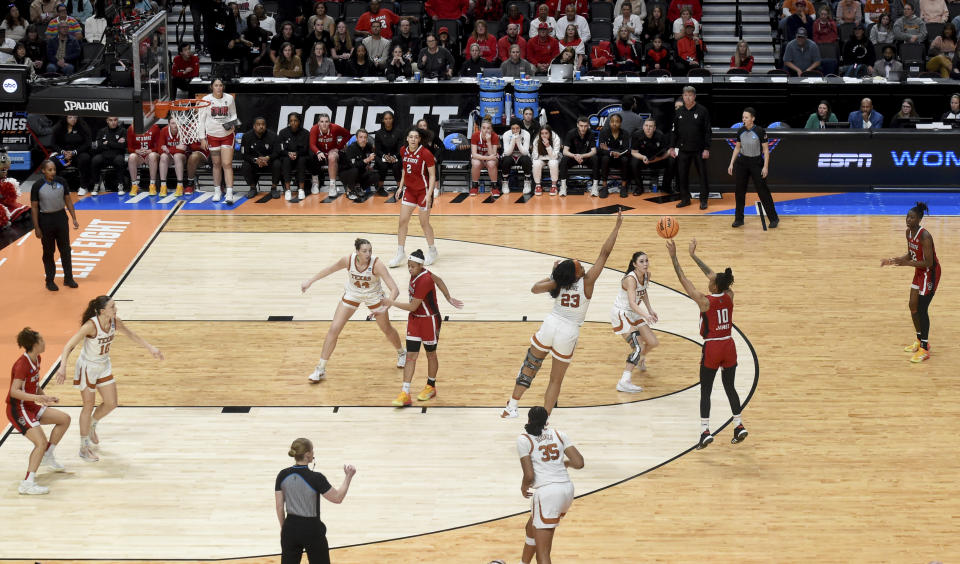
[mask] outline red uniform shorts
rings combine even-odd
[[[911,286],[912,289],[919,289],[919,295],[925,296],[928,295],[933,295],[937,289],[941,273],[940,264],[936,263],[932,269],[916,268],[914,277]]]
[[[221,137],[211,136],[207,135],[207,141],[209,150],[219,150],[221,146],[229,147],[233,147],[235,135],[231,133],[229,135]]]
[[[22,401],[10,397],[7,407],[7,417],[15,429],[23,435],[31,428],[39,426],[42,415],[47,406],[42,406],[30,401]]]
[[[737,365],[737,355],[735,343],[732,338],[721,339],[723,340],[709,341],[705,341],[703,348],[703,354],[701,364],[708,369],[729,368]]]
[[[427,210],[426,198],[427,194],[426,189],[420,188],[412,188],[406,187],[403,194],[402,203],[406,205],[418,207],[423,210]]]
[[[437,344],[441,325],[441,319],[439,315],[429,316],[416,316],[410,315],[408,319],[406,338],[409,341],[419,341],[426,345],[433,345]]]

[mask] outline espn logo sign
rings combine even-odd
[[[851,167],[864,168],[869,168],[872,164],[872,153],[819,153],[817,168],[847,168]]]

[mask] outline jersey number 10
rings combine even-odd
[[[542,458],[541,460],[545,462],[549,461],[556,460],[560,457],[560,452],[558,447],[556,443],[550,443],[552,444],[542,445],[538,447],[542,454]]]
[[[718,321],[717,319],[718,324],[724,324],[729,323],[729,313],[728,309],[724,308],[724,309],[717,310]]]
[[[580,304],[580,298],[579,294],[562,294],[561,299],[560,306],[565,307],[578,308]]]

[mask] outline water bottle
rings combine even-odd
[[[655,193],[658,192],[658,186],[655,182],[652,186],[651,191]]]
[[[421,80],[421,75],[420,71],[418,71],[414,73],[414,81],[419,83]]]
[[[520,75],[520,80],[526,80],[526,74],[525,72],[521,72]]]
[[[577,81],[581,80],[581,74],[580,70],[576,70],[574,76],[574,80]]]
[[[483,75],[481,71],[481,73],[477,73],[476,79],[477,77],[477,81],[479,84],[481,80]]]

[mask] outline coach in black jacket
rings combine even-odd
[[[690,205],[689,175],[691,162],[695,165],[700,177],[700,209],[707,209],[707,200],[709,193],[709,183],[704,160],[710,157],[711,129],[709,113],[705,106],[696,103],[696,89],[687,85],[683,89],[683,105],[675,111],[671,140],[672,153],[677,160],[679,189],[682,200],[677,204],[678,208]]]
[[[405,133],[396,127],[394,112],[388,111],[382,115],[381,129],[375,132],[374,142],[376,151],[375,167],[379,177],[377,195],[386,195],[383,185],[388,173],[392,172],[398,185],[402,174],[401,157],[400,153],[405,143]]]
[[[127,129],[120,126],[118,117],[112,116],[106,118],[106,126],[99,130],[93,140],[93,149],[95,154],[91,161],[91,183],[93,187],[93,194],[97,193],[97,183],[102,180],[101,174],[104,167],[112,165],[122,177],[126,168],[125,157],[127,153]],[[126,180],[123,181],[126,186]]]
[[[304,186],[307,164],[310,159],[309,134],[302,126],[302,116],[295,112],[288,115],[288,127],[279,132],[278,137],[280,148],[279,160],[281,165],[282,177],[286,190],[285,199],[293,203],[297,203],[305,198]],[[298,188],[297,194],[293,194],[291,190],[291,173],[294,168],[296,172],[296,181]]]
[[[271,196],[279,199],[280,193],[277,187],[282,173],[281,163],[278,157],[280,153],[280,146],[277,135],[267,130],[265,118],[257,117],[254,121],[252,129],[243,134],[241,141],[241,150],[243,161],[241,168],[241,174],[249,187],[249,191],[246,196],[248,199],[255,198],[258,194],[258,182],[261,174],[271,173]]]
[[[374,167],[374,161],[376,157],[375,150],[372,143],[369,143],[367,130],[359,129],[356,133],[356,141],[346,147],[340,173],[340,178],[343,183],[349,199],[354,200],[363,195],[367,189],[379,183],[379,176]],[[358,183],[360,188],[356,189]]]

